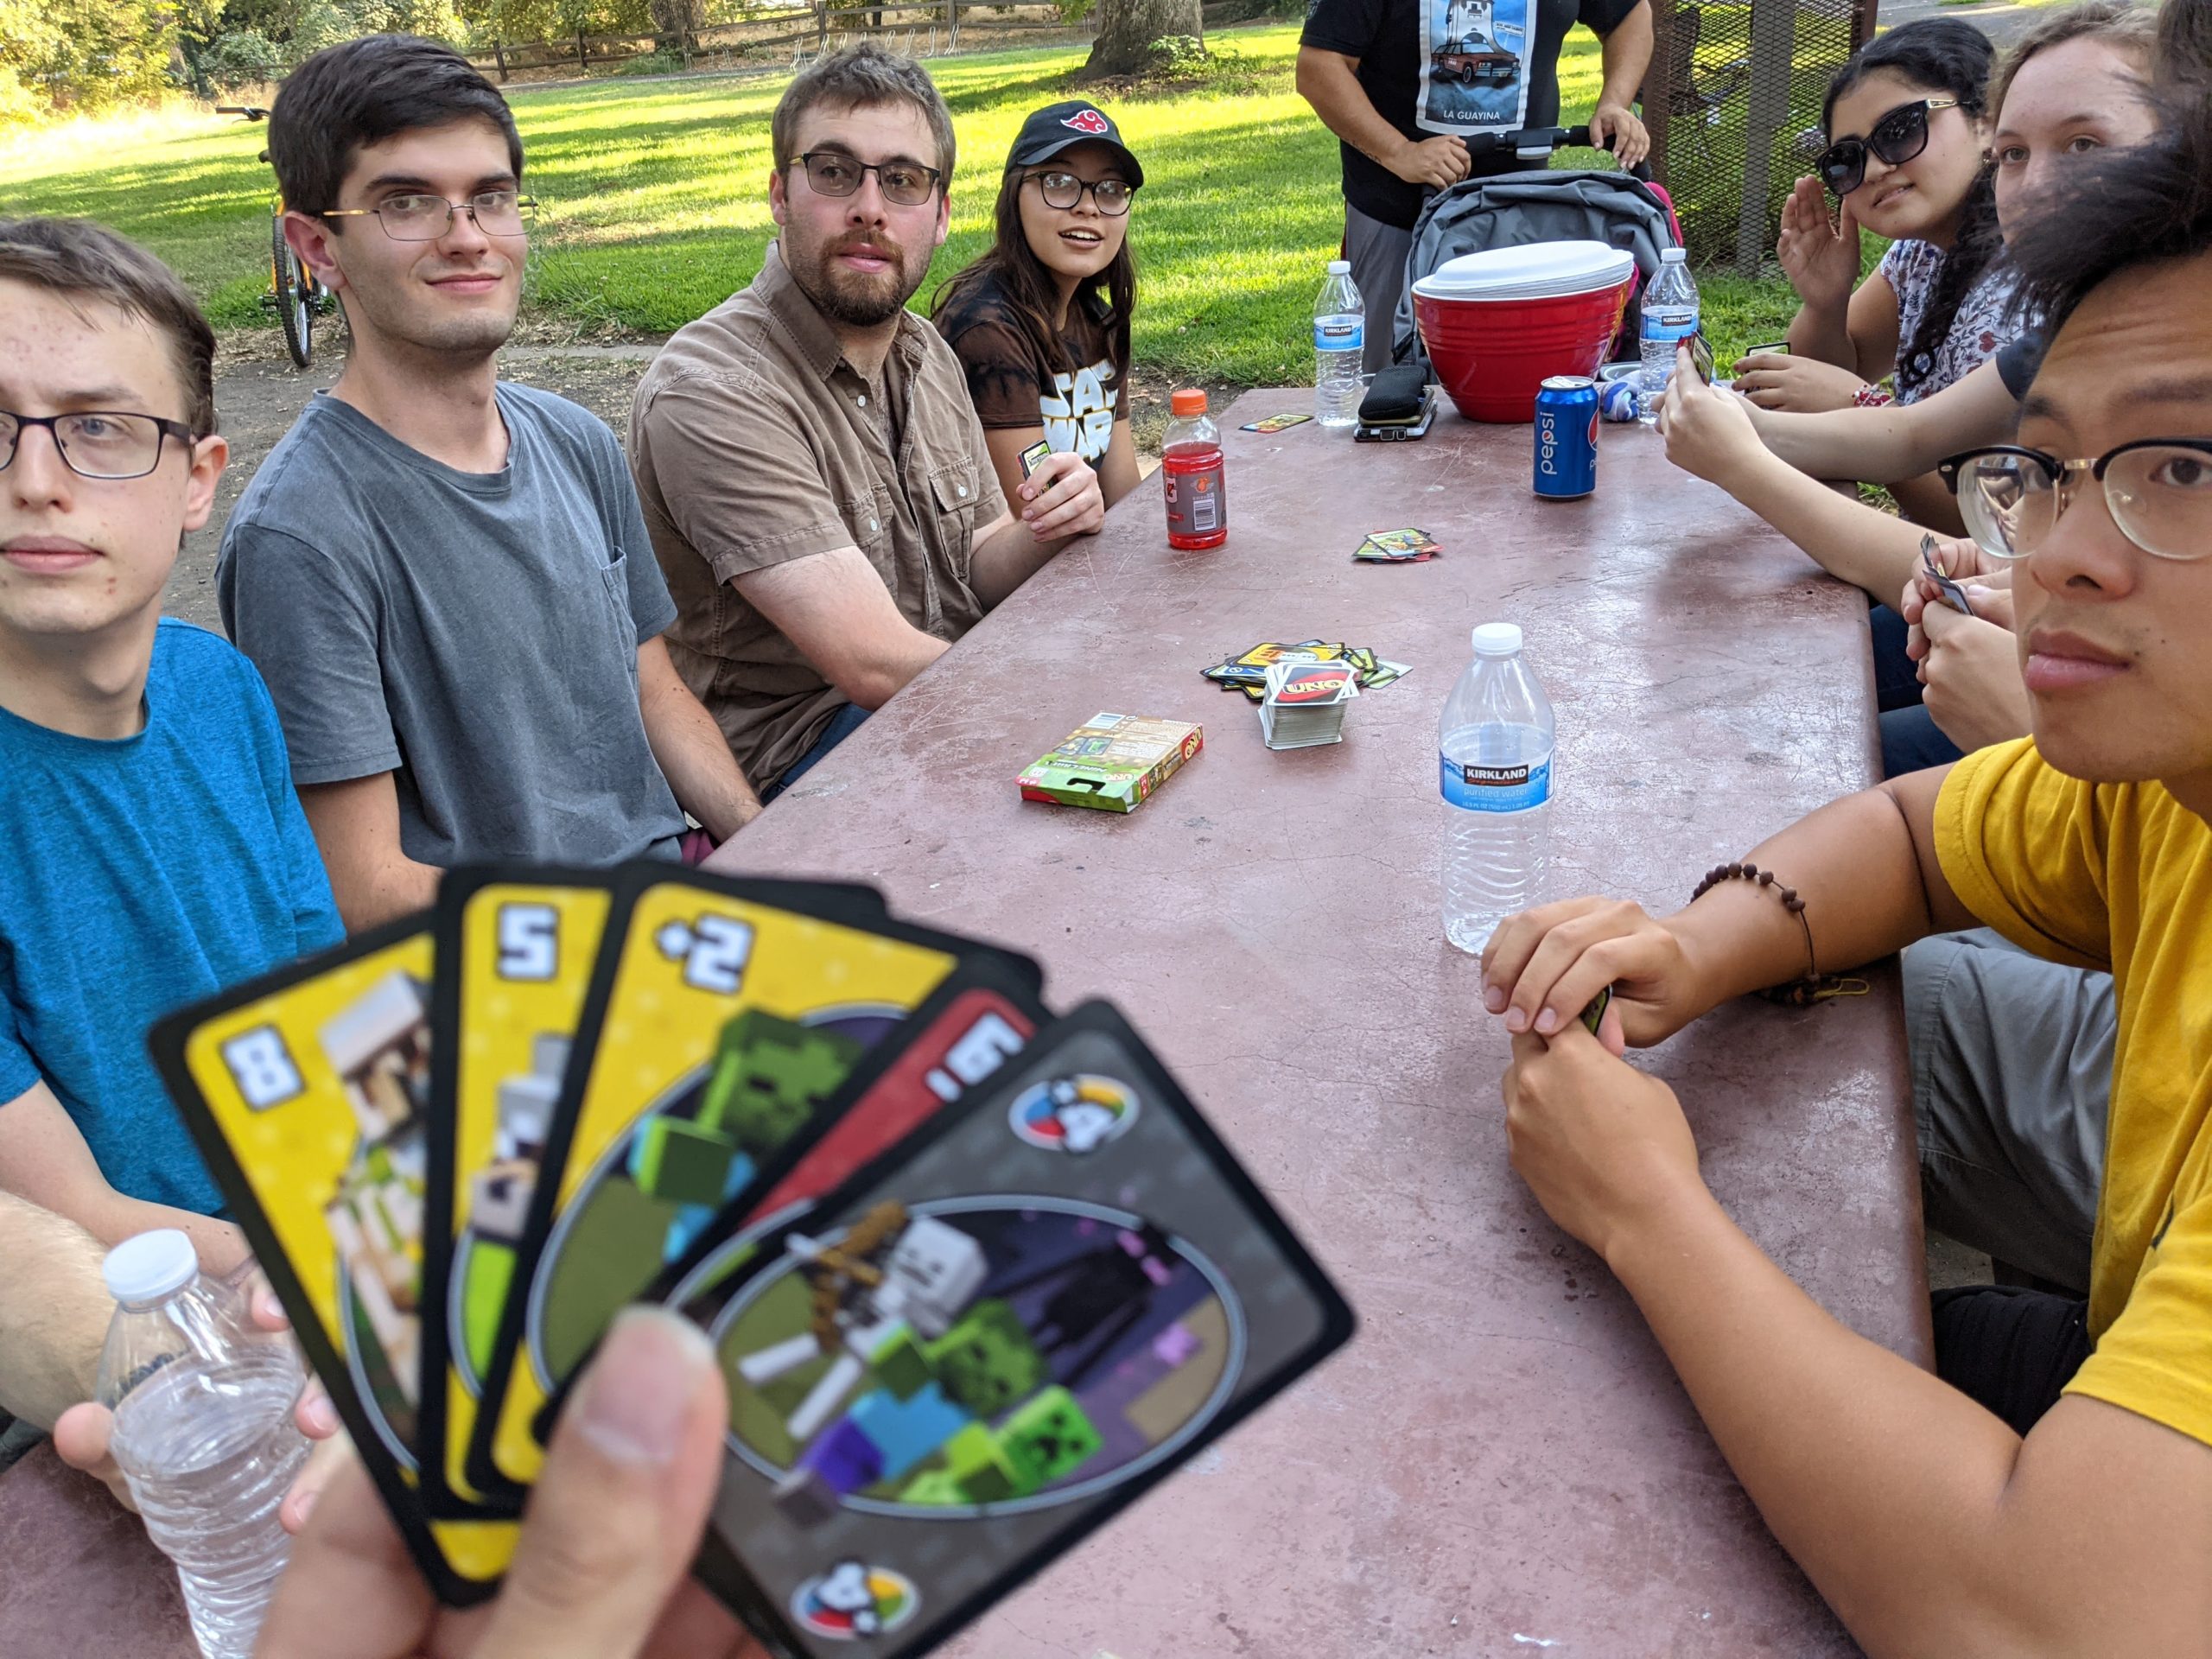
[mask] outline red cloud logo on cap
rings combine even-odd
[[[1110,124],[1103,115],[1095,110],[1086,109],[1062,120],[1060,124],[1075,130],[1094,136],[1103,135],[1110,130]]]

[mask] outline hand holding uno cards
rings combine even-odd
[[[1351,1312],[1137,1035],[1104,1004],[1053,1019],[1027,958],[890,919],[872,892],[823,884],[729,881],[653,865],[607,873],[518,868],[448,874],[435,913],[362,938],[168,1018],[151,1039],[164,1075],[417,1562],[449,1604],[488,1595],[516,1547],[518,1504],[537,1474],[565,1388],[624,1303],[649,1294],[709,1331],[730,1390],[727,1467],[698,1574],[775,1652],[827,1656],[856,1637],[903,1656],[936,1645],[1344,1341]]]

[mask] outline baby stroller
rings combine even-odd
[[[1636,277],[1611,357],[1633,356],[1639,346],[1641,289],[1658,270],[1662,248],[1681,245],[1680,226],[1667,194],[1641,165],[1631,170],[1550,170],[1542,164],[1556,149],[1590,143],[1588,127],[1547,128],[1471,137],[1465,141],[1471,157],[1510,149],[1533,170],[1464,180],[1427,200],[1415,226],[1391,340],[1394,362],[1427,362],[1414,321],[1412,284],[1452,258],[1485,250],[1561,240],[1597,240],[1630,253],[1636,261]]]

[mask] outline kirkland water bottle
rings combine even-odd
[[[1492,622],[1473,629],[1474,658],[1446,699],[1440,729],[1441,787],[1448,819],[1444,841],[1444,919],[1446,939],[1461,950],[1478,953],[1502,919],[1539,902],[1547,855],[1554,731],[1553,708],[1521,655],[1522,635],[1517,625]]]
[[[1688,267],[1686,249],[1672,246],[1662,251],[1661,269],[1642,297],[1641,369],[1639,378],[1638,417],[1648,427],[1656,421],[1661,397],[1674,369],[1677,346],[1699,331],[1700,304],[1697,288]]]
[[[304,1380],[289,1338],[251,1332],[221,1282],[201,1278],[192,1243],[181,1230],[162,1230],[131,1237],[109,1252],[103,1267],[105,1283],[118,1302],[98,1373],[98,1397],[114,1412],[112,1451],[153,1541],[175,1562],[195,1638],[207,1659],[249,1659],[276,1580],[289,1557],[289,1542],[277,1510],[308,1452],[292,1417]]]
[[[1354,426],[1364,391],[1362,372],[1365,316],[1363,299],[1352,279],[1349,262],[1339,259],[1328,262],[1327,278],[1316,301],[1313,327],[1316,354],[1316,420],[1325,428]]]

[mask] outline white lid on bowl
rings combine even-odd
[[[1595,291],[1627,281],[1635,270],[1632,255],[1597,241],[1548,242],[1484,251],[1452,259],[1414,283],[1414,291],[1434,298],[1494,300],[1549,298]]]

